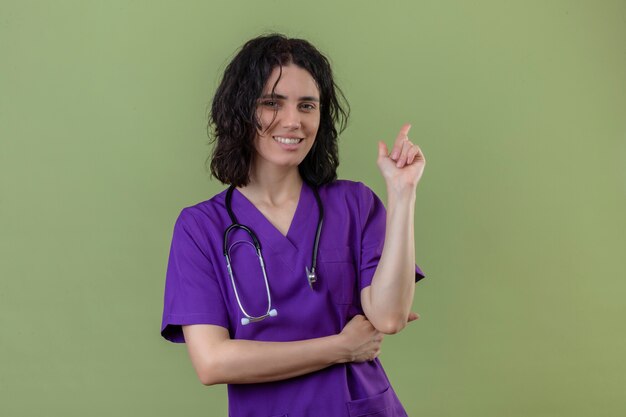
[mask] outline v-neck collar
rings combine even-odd
[[[286,236],[281,233],[263,214],[260,210],[237,189],[233,189],[232,210],[242,223],[252,229],[260,240],[262,252],[269,250],[280,256],[290,268],[294,268],[294,264],[301,250],[305,247],[311,235],[308,231],[316,227],[317,214],[312,215],[312,209],[317,206],[313,193],[308,184],[303,181],[298,203]]]

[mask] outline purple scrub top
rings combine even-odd
[[[384,205],[374,192],[362,183],[345,180],[337,180],[319,188],[324,214],[316,268],[318,279],[311,290],[306,277],[305,266],[310,267],[318,217],[318,209],[312,189],[304,183],[293,220],[286,236],[276,229],[248,199],[235,189],[232,196],[232,210],[240,223],[250,227],[260,240],[272,301],[279,315],[245,325],[241,324],[242,313],[237,303],[223,255],[223,233],[231,223],[225,206],[226,190],[208,200],[182,210],[174,226],[166,278],[161,334],[168,341],[184,343],[181,325],[198,324],[218,325],[228,329],[231,338],[264,341],[295,341],[338,334],[352,317],[363,312],[360,301],[360,291],[370,285],[382,252],[385,234],[386,214]],[[228,384],[229,417],[326,416],[407,416],[378,359],[369,362],[337,364],[315,372],[281,381],[252,384]],[[251,240],[245,231],[237,230],[230,234],[231,260],[238,292],[244,309],[252,316],[263,315],[267,309],[266,290],[261,269],[253,246],[235,242]],[[416,264],[415,273],[416,282],[425,276]]]

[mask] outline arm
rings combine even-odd
[[[364,313],[377,329],[387,334],[393,334],[398,332],[406,326],[413,299],[415,287],[415,265],[413,220],[415,195],[413,191],[413,195],[389,195],[384,248],[380,260],[373,277],[371,285],[362,290],[361,296]]]
[[[403,329],[412,316],[409,314],[413,299],[415,286],[414,208],[416,197],[416,187],[422,174],[425,163],[425,159],[420,149],[409,141],[407,136],[410,125],[405,125],[398,136],[392,154],[388,157],[386,144],[379,142],[378,165],[386,181],[388,199],[388,203],[384,246],[379,263],[373,277],[371,285],[361,291],[361,300],[364,312],[367,317],[377,329],[386,334],[396,333]]]
[[[249,340],[230,340],[227,329],[213,325],[193,325],[183,326],[183,331],[192,363],[200,381],[205,385],[224,383],[236,384],[270,382],[298,376],[319,370],[338,363],[371,361],[379,355],[383,335],[379,332],[362,316],[356,316],[344,328],[340,334],[307,340],[288,342],[264,342]]]

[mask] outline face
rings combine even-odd
[[[261,124],[261,129],[257,131],[255,139],[255,164],[259,167],[268,164],[283,167],[297,167],[304,159],[312,147],[316,137],[320,122],[319,102],[320,98],[319,91],[314,80],[309,72],[295,65],[291,64],[282,67],[282,75],[278,67],[274,68],[264,87],[263,92],[257,103],[257,116]],[[280,78],[272,95],[272,89],[280,74]]]

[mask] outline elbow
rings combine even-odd
[[[215,385],[219,383],[216,378],[212,375],[208,373],[204,373],[202,374],[198,374],[198,378],[199,378],[201,384],[205,386],[210,386]]]
[[[396,334],[403,330],[407,325],[407,320],[396,319],[394,320],[387,320],[378,325],[375,326],[377,330],[384,334],[391,335]]]
[[[388,311],[384,312],[376,311],[367,311],[366,316],[375,329],[384,334],[390,335],[399,333],[401,331],[408,325],[408,314],[406,314],[402,311]]]
[[[204,372],[206,373],[200,374],[198,376],[201,384],[205,386],[210,386],[227,383],[223,380],[223,379],[214,373],[208,372]]]
[[[196,373],[200,383],[205,386],[210,386],[215,385],[218,383],[215,375],[207,370],[197,370]]]
[[[405,325],[397,324],[398,323],[394,323],[389,325],[383,326],[383,328],[381,329],[377,329],[382,333],[383,333],[387,335],[391,335],[399,333],[400,331],[404,329]]]
[[[211,386],[219,384],[220,383],[212,379],[204,379],[200,381],[203,386]]]

